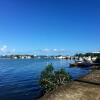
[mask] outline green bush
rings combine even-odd
[[[70,73],[68,73],[63,69],[61,69],[57,71],[55,71],[53,66],[54,65],[50,64],[42,71],[40,79],[40,84],[43,89],[46,93],[53,90],[59,86],[61,85],[65,85],[69,82],[71,81],[71,76],[68,74]]]

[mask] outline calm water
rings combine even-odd
[[[75,79],[88,73],[90,71],[86,69],[74,68],[70,68],[69,66],[69,62],[71,62],[66,60],[50,59],[39,59],[23,60],[16,60],[4,59],[0,59],[0,100],[38,100],[36,99],[40,96],[41,92],[40,86],[39,86],[38,82],[41,71],[45,68],[46,65],[52,63],[55,67],[57,69],[64,67],[72,76],[74,80]]]

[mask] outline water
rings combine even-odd
[[[55,67],[55,69],[59,69],[63,67],[64,68],[72,75],[73,79],[77,79],[78,77],[86,75],[89,71],[90,70],[78,68],[70,68],[69,66],[69,62],[71,62],[66,60],[52,59],[38,59],[22,60],[16,60],[4,59],[0,59],[0,100],[37,100],[37,99],[40,95],[41,94],[41,90],[38,82],[41,71],[45,68],[46,65],[52,63]]]

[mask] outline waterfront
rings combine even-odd
[[[68,60],[52,59],[21,59],[16,60],[10,59],[0,59],[0,100],[31,100],[37,100],[41,93],[41,89],[38,82],[39,81],[39,77],[41,72],[45,67],[47,65],[51,63],[54,65],[55,69],[58,69],[63,67],[72,75],[73,79],[77,79],[77,78],[85,75],[90,72],[89,71],[88,69],[75,68],[71,68],[69,67],[69,63],[73,61]]]
[[[85,76],[79,79],[72,82],[70,82],[72,83],[66,86],[61,86],[55,90],[51,93],[45,95],[41,98],[39,99],[42,100],[100,100],[100,70],[97,69],[93,70],[92,71],[92,72]]]

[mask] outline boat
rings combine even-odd
[[[73,66],[80,67],[89,67],[93,65],[89,62],[81,61],[75,61],[75,63],[70,64],[71,67],[75,67]]]

